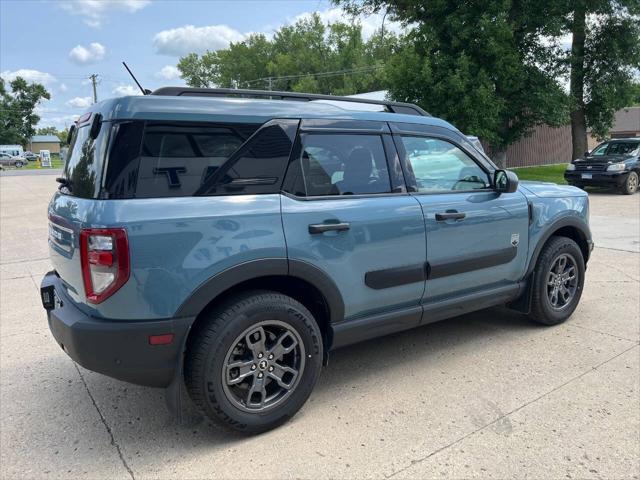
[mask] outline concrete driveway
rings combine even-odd
[[[309,402],[290,423],[272,432],[249,438],[217,429],[205,423],[179,424],[166,412],[163,391],[129,385],[77,367],[52,340],[39,299],[38,286],[42,274],[48,270],[46,205],[56,185],[52,176],[0,177],[0,296],[0,465],[2,478],[377,478],[386,477],[403,478],[638,478],[640,474],[640,224],[640,198],[593,192],[591,200],[596,247],[590,264],[582,302],[569,322],[546,329],[504,309],[491,309],[347,348],[333,353]]]

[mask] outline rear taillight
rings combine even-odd
[[[128,239],[125,229],[119,228],[111,228],[107,229],[83,229],[80,233],[80,251],[82,272],[86,296],[88,301],[95,304],[100,303],[117,291],[120,287],[126,283],[130,274]]]

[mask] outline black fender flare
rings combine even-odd
[[[175,313],[175,317],[195,317],[213,300],[225,291],[246,281],[257,279],[261,277],[280,276],[287,276],[303,280],[317,288],[326,300],[329,312],[329,325],[342,320],[344,316],[344,302],[340,291],[329,275],[319,268],[305,261],[282,258],[269,258],[244,262],[224,270],[203,283],[184,301]]]
[[[538,241],[530,258],[524,277],[528,277],[533,272],[539,256],[543,247],[551,236],[560,229],[566,227],[572,227],[576,229],[587,244],[587,251],[584,259],[586,265],[593,245],[592,238],[589,226],[586,221],[579,217],[573,216],[559,219],[548,226]]]

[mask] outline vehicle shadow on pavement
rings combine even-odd
[[[492,308],[420,327],[347,347],[331,352],[328,366],[323,369],[320,379],[308,402],[294,419],[285,426],[263,435],[270,435],[287,428],[293,428],[308,415],[318,414],[318,410],[331,408],[331,403],[336,403],[336,391],[355,389],[372,375],[383,376],[397,370],[406,372],[428,366],[431,360],[451,353],[452,349],[467,343],[492,341],[499,350],[501,339],[506,343],[514,332],[543,328],[528,320],[525,316],[500,308]],[[253,438],[218,427],[201,418],[197,422],[193,419],[181,422],[167,410],[163,390],[130,385],[80,368],[84,381],[90,394],[112,432],[116,442],[121,441],[126,444],[133,440],[135,444],[145,445],[170,443],[172,448],[190,450],[201,448],[210,452],[217,447],[230,448],[234,443],[247,441]],[[126,447],[125,456],[132,454]]]

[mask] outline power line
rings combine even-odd
[[[288,80],[300,78],[311,77],[325,78],[335,76],[358,73],[363,73],[367,71],[375,70],[385,67],[382,65],[372,65],[374,66],[359,67],[350,69],[322,72],[303,74],[272,77],[264,77],[247,81],[242,81],[243,84],[250,84],[262,82],[268,82],[271,86],[274,80]]]

